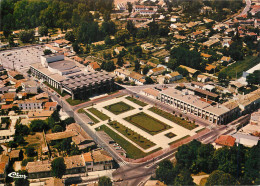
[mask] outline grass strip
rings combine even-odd
[[[110,119],[109,118],[107,115],[101,112],[95,108],[91,107],[93,108],[86,109],[89,111],[103,121]]]
[[[154,107],[150,107],[152,108],[149,108],[149,110],[169,120],[187,129],[191,130],[197,127],[199,126],[194,123],[189,122],[185,120],[180,117],[175,116],[158,108]]]
[[[167,144],[170,145],[171,145],[184,139],[190,137],[190,135],[187,135],[177,140],[173,141]]]
[[[147,105],[149,105],[145,103],[132,97],[128,96],[127,95],[126,99],[135,103],[135,104],[139,104],[138,105],[143,107]]]
[[[95,124],[99,122],[99,120],[97,120],[97,119],[87,112],[82,108],[78,110],[78,113],[83,113],[87,115]]]
[[[117,143],[126,151],[127,155],[127,157],[134,159],[142,158],[157,151],[161,149],[162,148],[158,148],[150,152],[146,153],[141,150],[128,141],[126,140],[122,137],[116,133],[108,127],[104,125],[102,125],[99,130],[101,130],[108,134],[113,140]]]
[[[89,99],[87,100],[72,100],[71,96],[70,98],[66,99],[66,100],[70,105],[74,106],[85,102],[89,101]]]
[[[147,149],[151,147],[156,145],[156,144],[145,138],[139,134],[130,129],[131,128],[126,127],[120,123],[116,121],[113,121],[107,124],[109,125],[122,134],[129,139],[137,144],[144,149]]]

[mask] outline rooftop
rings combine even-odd
[[[228,135],[222,135],[218,137],[215,141],[216,144],[226,146],[230,146],[230,147],[234,146],[236,140],[237,139],[233,137]]]
[[[28,163],[26,167],[26,169],[28,172],[29,173],[45,172],[47,172],[51,171],[51,162],[48,160],[42,160],[44,161],[40,161],[28,162]]]
[[[102,162],[107,161],[111,161],[114,159],[104,150],[93,150],[92,153],[92,155],[94,162]]]
[[[48,134],[46,134],[46,140],[49,141],[53,141],[63,139],[72,137],[77,135],[77,132],[75,131],[63,131],[65,132],[60,132]]]
[[[160,93],[159,91],[152,88],[145,88],[147,89],[143,89],[142,91],[148,94],[153,96],[158,97]]]
[[[83,159],[82,155],[76,155],[74,156],[66,157],[65,156],[64,161],[66,165],[66,169],[70,169],[74,168],[81,167],[85,166],[85,163]]]

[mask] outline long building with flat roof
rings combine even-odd
[[[225,105],[220,105],[218,104],[214,106],[202,100],[197,96],[193,94],[189,94],[187,90],[182,92],[174,88],[167,88],[169,89],[162,90],[160,93],[160,100],[163,102],[181,110],[188,113],[193,114],[204,119],[216,124],[225,124],[230,121],[235,117],[233,116],[238,114],[236,109],[230,109],[224,106]]]
[[[55,54],[41,56],[41,63],[37,63],[31,64],[30,68],[32,75],[40,79],[41,79],[49,84],[53,87],[60,90],[62,92],[64,91],[72,95],[72,99],[86,99],[93,95],[113,91],[115,87],[114,84],[114,76],[110,75],[104,71],[87,71],[85,66],[70,60],[64,60],[64,55],[57,53]]]

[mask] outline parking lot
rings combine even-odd
[[[0,52],[0,63],[7,69],[14,69],[22,73],[26,72],[29,69],[30,65],[30,64],[40,62],[40,56],[43,55],[44,46],[38,45],[37,46],[23,47],[19,48],[15,48],[11,50],[8,50]]]

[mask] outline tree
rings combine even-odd
[[[157,168],[156,173],[156,179],[157,179],[163,182],[168,185],[173,183],[174,177],[175,179],[175,174],[173,165],[171,161],[167,160],[163,160],[163,161],[159,163],[159,168]]]
[[[174,181],[174,185],[178,186],[187,185],[196,185],[193,181],[193,177],[192,179],[191,174],[188,169],[185,169],[181,171],[176,177]]]
[[[52,54],[52,51],[50,49],[46,49],[43,51],[44,55],[48,55]]]
[[[219,81],[223,81],[227,80],[227,74],[224,72],[220,72],[218,75],[218,79]]]
[[[153,84],[155,82],[149,77],[145,77],[145,84]]]
[[[68,31],[70,32],[66,32],[65,37],[65,39],[73,43],[75,40],[75,36],[72,31]]]
[[[133,9],[133,6],[131,2],[127,2],[127,8],[129,13],[131,13]]]
[[[48,36],[48,28],[46,26],[42,26],[38,28],[38,31],[39,35],[44,36]]]
[[[122,67],[124,63],[123,58],[122,59],[121,55],[118,56],[117,65],[121,67]]]
[[[189,76],[189,73],[187,69],[179,67],[178,66],[175,70],[181,74],[182,76],[187,77]]]
[[[235,179],[234,177],[229,174],[219,170],[216,170],[212,172],[208,178],[206,184],[207,185],[211,186],[212,185],[237,185],[238,183]]]
[[[105,44],[108,45],[112,45],[113,44],[113,40],[111,40],[110,36],[106,36],[104,42],[105,40]]]
[[[52,130],[53,133],[60,132],[64,131],[63,130],[63,128],[59,125],[55,125],[53,129]]]
[[[136,36],[137,29],[134,24],[130,19],[129,21],[127,21],[126,29],[128,30],[130,34],[134,37]]]
[[[8,40],[10,47],[14,47],[15,45],[14,40],[14,36],[13,35],[9,35],[8,38]]]
[[[42,132],[44,130],[48,129],[48,126],[46,122],[42,120],[33,120],[32,122],[31,120],[30,129],[32,132]]]
[[[53,121],[58,122],[60,121],[60,115],[58,110],[56,110],[52,113],[51,117],[55,120]]]
[[[135,70],[136,72],[140,70],[140,64],[136,59],[135,64],[134,72]]]
[[[252,84],[259,85],[260,83],[260,70],[257,70],[247,76],[246,79],[246,80],[249,85],[254,85]]]
[[[19,34],[19,39],[24,43],[30,43],[34,41],[34,37],[35,33],[34,30],[30,30],[26,31],[21,31]]]
[[[75,119],[73,117],[69,117],[64,120],[63,121],[65,125],[69,125],[70,124],[75,123]]]
[[[66,166],[64,162],[64,159],[61,157],[57,157],[59,158],[55,158],[51,163],[51,172],[53,176],[53,177],[60,178],[60,180],[65,173],[66,171]]]
[[[18,136],[14,136],[14,142],[20,145],[24,145],[25,144],[25,140],[24,140],[23,136],[19,135]]]
[[[36,151],[35,153],[35,148],[29,146],[29,147],[26,148],[26,152],[25,152],[28,157],[34,157],[37,153]]]
[[[150,70],[148,66],[145,66],[143,69],[143,75],[146,75],[149,71]]]
[[[28,178],[28,172],[25,170],[19,170],[18,173],[20,175],[24,175],[27,177],[25,178],[15,178],[14,180],[15,186],[22,186],[20,185],[25,186],[29,186],[29,182],[27,178]]]
[[[130,35],[128,31],[126,30],[119,30],[115,35],[115,39],[117,43],[124,44],[125,44],[127,38],[128,40],[130,37]]]
[[[16,131],[15,129],[15,135],[18,135],[25,136],[29,134],[29,129],[26,125],[18,124],[15,126]]]
[[[112,186],[112,182],[110,178],[106,176],[101,176],[103,177],[100,177],[98,182],[98,186]]]
[[[77,53],[77,54],[80,53],[80,47],[78,43],[76,42],[75,41],[72,45],[73,49],[73,51]]]
[[[21,74],[16,74],[18,75],[14,76],[14,79],[18,80],[25,79],[23,75]]]

